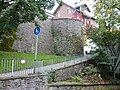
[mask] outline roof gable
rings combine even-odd
[[[69,7],[79,13],[82,14],[83,17],[95,20],[94,18],[84,14],[84,13],[79,10],[78,9],[71,6],[63,2],[62,1],[54,12],[53,14],[54,14],[58,13],[56,12],[59,11],[60,7],[63,7],[61,6],[66,5],[68,7]],[[90,13],[90,11],[87,5],[85,4],[83,4],[87,9],[89,11]],[[80,6],[77,7],[80,8]]]
[[[55,14],[59,9],[62,5],[66,5],[67,7],[71,7],[70,8],[75,10],[76,12],[76,9],[69,5],[63,2],[62,1],[54,12],[53,14]]]

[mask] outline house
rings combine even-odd
[[[87,13],[91,12],[87,5],[85,4],[84,4],[77,6],[74,8],[71,6],[63,2],[64,3],[60,4],[54,12],[53,15],[56,16],[52,18],[54,19],[63,18],[70,18],[80,20],[82,23],[83,21],[83,28],[86,28],[88,26],[86,25],[91,25],[92,27],[96,27],[96,23],[94,18],[87,15],[86,12],[89,12]],[[93,50],[93,48],[97,47],[93,44],[94,45],[88,45],[87,41],[88,43],[89,40],[86,38],[84,38],[86,43],[87,43],[86,46],[85,44],[83,50],[84,48],[84,55],[86,55],[86,53],[91,53],[89,52]]]
[[[54,12],[53,15],[56,16],[52,18],[54,19],[63,18],[71,18],[81,20],[79,21],[83,22],[84,25],[83,26],[85,29],[88,24],[94,27],[96,26],[96,23],[94,18],[89,16],[85,14],[84,13],[85,10],[89,12],[91,12],[89,8],[88,8],[86,4],[81,5],[76,7],[75,8],[63,2],[62,1],[62,5],[61,3]]]

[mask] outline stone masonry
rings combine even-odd
[[[35,24],[33,23],[25,23],[20,25],[19,25],[17,34],[19,38],[19,39],[14,42],[13,48],[16,50],[24,52],[29,52],[34,53],[35,47],[35,36],[33,32],[35,27]],[[49,20],[45,21],[39,21],[39,23],[41,27],[41,31],[39,36],[38,47],[38,52],[41,53],[52,53],[53,49],[53,41],[51,31],[50,27],[51,29],[51,24]]]
[[[81,54],[82,56],[83,51],[83,47],[82,38],[81,34],[82,22],[81,22],[78,20],[74,19],[70,19],[66,18],[67,19],[54,19],[52,25],[53,25],[53,29],[55,32],[54,39],[54,43],[56,47],[57,51],[56,53],[60,54],[61,55],[79,55]]]
[[[0,90],[48,90],[48,89],[47,85],[48,87],[47,80],[47,76],[43,75],[32,75],[30,76],[26,76],[22,77],[12,78],[0,79]]]
[[[59,69],[55,71],[55,77],[54,81],[58,81],[67,80],[74,76],[79,74],[82,69],[83,69],[87,62],[83,62],[81,63],[67,67]]]
[[[52,20],[40,21],[37,17],[36,20],[40,26],[41,30],[39,37],[38,46],[38,53],[54,53],[62,55],[71,54],[83,54],[83,45],[81,35],[82,22],[78,20],[74,19],[70,19],[66,18],[62,19],[54,19]],[[27,52],[34,53],[35,45],[35,36],[33,32],[35,27],[35,24],[33,23],[24,23],[19,25],[17,33],[16,33],[19,39],[14,42],[13,47],[14,49],[19,51],[22,52]]]
[[[63,83],[65,84],[57,84],[49,85],[49,90],[119,90],[120,88],[120,86],[118,85],[109,85],[109,84],[107,85],[103,84],[105,85],[100,84],[102,85],[99,84],[98,85],[96,84],[89,84],[91,85],[87,84],[85,84],[75,83],[77,84],[73,83],[75,84],[71,83],[65,83],[67,84]]]

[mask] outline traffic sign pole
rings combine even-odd
[[[36,44],[35,55],[35,61],[37,57],[37,52],[38,40],[38,35],[36,35]]]
[[[34,64],[33,73],[35,73],[36,62],[37,56],[37,52],[38,40],[38,36],[40,32],[40,28],[38,27],[37,26],[34,30],[34,33],[36,37],[36,42],[35,53],[34,60]]]
[[[38,35],[36,35],[36,45],[35,50],[34,63],[34,74],[35,72],[36,62],[37,56],[37,52],[38,40]]]

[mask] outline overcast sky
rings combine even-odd
[[[74,7],[74,3],[76,2],[80,2],[80,0],[61,0],[67,4],[69,4],[69,5]]]
[[[88,15],[93,16],[93,4],[94,4],[93,0],[83,0],[83,2],[80,2],[80,0],[62,0],[63,2],[73,7],[75,7],[75,4],[73,3],[77,2],[79,4],[85,4],[86,3],[91,11],[92,12]],[[50,11],[50,13],[53,13],[56,9],[58,6],[59,5],[55,5],[55,8],[54,6],[53,10]]]
[[[81,4],[87,4],[89,8],[91,11],[90,16],[93,16],[94,12],[93,11],[94,0],[81,0],[83,1],[77,0],[63,0],[63,2],[64,2],[70,5],[70,6],[75,7],[75,4],[73,3],[78,2],[79,6]]]

